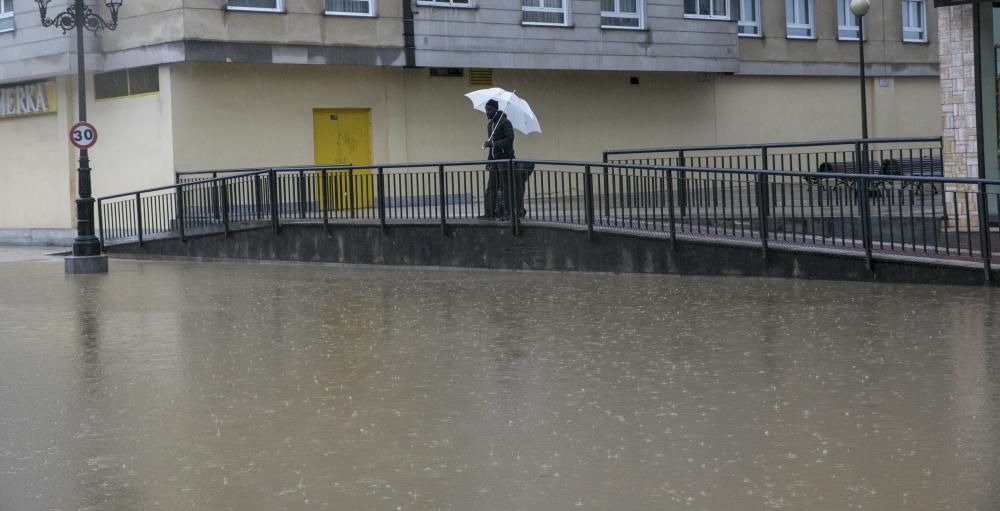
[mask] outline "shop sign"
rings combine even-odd
[[[55,95],[55,83],[51,81],[25,84],[0,85],[0,119],[52,113],[57,111],[57,103]]]

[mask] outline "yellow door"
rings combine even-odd
[[[313,109],[314,135],[314,156],[316,165],[368,165],[372,164],[370,126],[370,109]],[[373,185],[371,169],[358,169],[351,172],[343,171],[327,171],[327,190],[328,208],[322,192],[322,179],[318,172],[315,180],[317,199],[327,209],[350,209],[352,200],[355,208],[371,208],[373,197]]]

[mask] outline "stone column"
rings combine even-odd
[[[974,64],[973,5],[962,5],[937,9],[938,28],[943,137],[943,163],[945,177],[976,178],[978,172]],[[978,226],[976,195],[968,193],[975,188],[969,185],[949,184],[945,188],[945,200],[949,226],[962,228]]]

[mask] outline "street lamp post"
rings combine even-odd
[[[861,91],[861,110],[862,138],[867,140],[868,136],[865,73],[864,46],[863,18],[869,10],[871,5],[870,0],[851,0],[849,7],[851,12],[855,15],[858,28],[860,81]]]
[[[67,257],[65,265],[66,273],[100,273],[107,272],[107,256],[102,253],[100,241],[95,235],[94,200],[92,196],[88,149],[81,148],[79,156],[77,209],[77,234],[73,243],[73,256]],[[35,0],[38,6],[42,25],[46,27],[56,26],[65,33],[76,28],[79,119],[81,123],[87,121],[83,29],[96,33],[103,29],[116,30],[118,22],[118,12],[124,0],[106,0],[105,3],[111,14],[111,23],[106,21],[81,0],[71,0],[71,4],[63,11],[51,18],[47,18],[47,8],[51,0]]]

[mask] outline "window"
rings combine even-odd
[[[684,0],[684,7],[685,17],[696,18],[721,19],[729,19],[729,0]]]
[[[903,42],[927,42],[926,4],[926,0],[902,0],[902,10]]]
[[[13,4],[13,0],[0,0],[0,32],[5,32],[14,30]]]
[[[850,0],[837,0],[838,26],[838,40],[848,40],[857,41],[859,38],[859,30],[856,15],[850,9]]]
[[[543,25],[558,25],[567,26],[569,17],[568,6],[569,0],[522,0],[522,15],[524,24]]]
[[[418,0],[417,3],[419,5],[438,6],[447,7],[473,7],[471,0]]]
[[[792,38],[815,39],[814,24],[813,0],[786,0],[786,38]]]
[[[643,0],[601,0],[601,24],[602,28],[631,28],[640,29],[644,27],[643,18]]]
[[[326,14],[330,15],[353,16],[375,16],[375,0],[326,0]]]
[[[157,66],[151,66],[104,73],[94,74],[95,99],[104,99],[154,93],[159,91],[159,74]]]
[[[271,11],[281,11],[283,7],[283,0],[227,0],[227,8],[233,10]]]
[[[760,4],[759,0],[741,0],[740,9],[740,15],[738,23],[738,33],[740,36],[761,37],[760,12]]]

